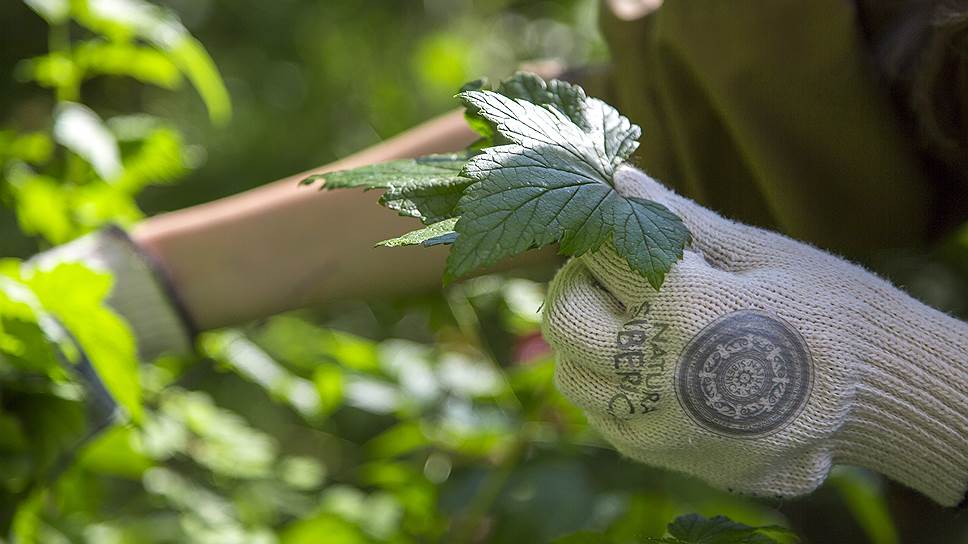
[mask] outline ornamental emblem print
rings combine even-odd
[[[711,431],[731,437],[754,438],[777,432],[791,422],[805,406],[812,384],[812,362],[806,343],[796,329],[775,315],[755,310],[741,310],[721,317],[706,326],[687,345],[679,358],[675,383],[678,400],[685,412],[699,425]]]

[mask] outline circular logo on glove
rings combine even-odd
[[[721,317],[705,327],[685,347],[678,363],[676,379],[676,393],[682,408],[700,426],[725,436],[755,438],[773,433],[790,423],[805,406],[812,384],[812,363],[805,341],[792,326],[774,315],[754,310],[741,310]]]

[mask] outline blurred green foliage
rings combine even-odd
[[[169,10],[137,0],[31,0],[24,3],[47,23],[47,53],[18,61],[13,70],[18,79],[53,91],[47,130],[8,129],[0,133],[0,200],[15,213],[22,234],[37,237],[39,248],[66,242],[110,222],[128,224],[144,216],[134,199],[147,185],[170,182],[182,176],[188,168],[181,132],[160,118],[140,113],[114,115],[106,120],[80,101],[82,82],[101,76],[128,76],[136,80],[173,89],[183,73],[201,93],[214,121],[225,122],[230,112],[228,94],[210,56]],[[117,423],[144,424],[144,400],[134,337],[125,322],[104,305],[114,278],[78,263],[53,264],[5,259],[0,266],[0,388],[5,439],[0,460],[3,467],[0,491],[0,528],[18,541],[47,541],[51,538],[40,516],[50,496],[50,487],[74,467],[74,454],[92,440],[111,439],[126,428],[119,427],[99,436],[103,429]],[[101,466],[131,475],[141,461],[111,449],[112,461]],[[86,487],[71,489],[77,498],[86,496]]]
[[[899,542],[881,479],[865,472],[843,468],[811,498],[781,503],[731,496],[684,477],[630,463],[601,441],[552,386],[554,366],[537,330],[543,283],[500,276],[481,277],[439,293],[396,300],[358,301],[275,317],[243,328],[204,334],[198,358],[136,362],[133,338],[124,323],[102,305],[112,278],[73,263],[50,269],[8,258],[0,263],[0,540],[23,542],[157,543],[194,542],[336,543],[481,542],[639,543],[644,542],[790,542],[789,524],[814,542]],[[595,28],[596,1],[588,0],[259,1],[27,0],[0,4],[5,30],[0,36],[0,120],[0,197],[8,210],[0,215],[0,255],[24,257],[112,222],[128,225],[149,214],[210,200],[344,156],[454,106],[451,96],[464,81],[481,76],[502,78],[524,61],[555,56],[576,65],[606,58]],[[926,295],[951,302],[954,282],[932,281]],[[935,543],[965,531],[937,526]]]

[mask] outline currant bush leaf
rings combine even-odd
[[[617,159],[616,165],[628,158],[637,148],[641,131],[614,108],[599,99],[589,98],[580,86],[558,80],[546,81],[536,74],[525,72],[518,72],[501,83],[495,91],[509,98],[521,100],[540,106],[552,106],[589,134],[608,134],[619,136],[605,142],[610,147],[609,154]],[[497,132],[495,123],[482,114],[476,106],[467,104],[465,116],[472,127],[483,136],[483,141],[489,146],[512,143]],[[461,92],[488,90],[476,85],[465,85]]]
[[[456,216],[456,209],[463,192],[472,180],[459,177],[459,181],[443,184],[419,184],[388,188],[380,199],[380,203],[388,208],[398,211],[401,215],[414,217],[418,218],[426,224],[432,224]]]
[[[649,544],[778,544],[782,542],[798,542],[796,535],[788,529],[778,526],[769,526],[755,527],[736,522],[724,516],[718,516],[707,518],[697,514],[688,514],[678,518],[668,525],[668,536],[661,538],[649,538],[644,541]]]
[[[539,105],[487,91],[467,91],[458,96],[469,108],[482,114],[510,144],[488,148],[469,160],[462,173],[476,182],[467,188],[458,206],[460,218],[454,227],[459,236],[454,242],[445,273],[445,282],[509,256],[557,242],[562,253],[577,256],[597,249],[610,240],[629,265],[658,289],[671,266],[676,262],[689,239],[689,232],[678,217],[656,202],[621,196],[612,185],[614,172],[636,148],[640,129],[604,102],[586,98],[567,115],[557,105]]]
[[[458,176],[468,157],[463,154],[442,154],[410,159],[395,160],[352,169],[313,175],[301,181],[302,185],[310,185],[318,181],[323,182],[322,189],[350,188],[381,189],[412,184],[437,184],[444,183]]]
[[[553,106],[586,131],[592,129],[585,117],[587,96],[580,86],[559,80],[552,80],[548,82],[535,74],[526,72],[519,72],[501,83],[495,91],[507,97],[526,101],[536,105],[548,105]]]
[[[381,204],[406,216],[417,217],[428,225],[455,216],[457,204],[464,190],[473,181],[459,174],[467,160],[468,154],[447,154],[385,162],[359,168],[310,176],[300,183],[307,186],[321,180],[323,189],[355,188],[372,189],[385,189]]]
[[[567,116],[586,131],[591,128],[583,114],[587,98],[583,89],[579,86],[558,80],[547,82],[535,74],[527,72],[517,72],[511,77],[501,82],[495,92],[511,98],[523,100],[539,106],[549,105],[554,107]],[[478,149],[511,143],[511,142],[497,131],[495,123],[485,117],[476,106],[466,103],[465,117],[469,125],[483,137],[473,146]],[[481,91],[490,90],[483,79],[466,84],[460,92]]]
[[[520,72],[499,84],[494,92],[484,79],[464,85],[458,97],[464,104],[467,123],[482,136],[467,153],[392,161],[361,168],[309,177],[301,182],[308,185],[323,180],[323,189],[344,188],[384,189],[379,203],[404,215],[419,218],[427,227],[378,244],[384,246],[453,244],[444,275],[445,283],[514,254],[555,243],[563,254],[578,256],[608,243],[657,290],[691,238],[680,218],[656,202],[622,195],[613,186],[614,172],[637,150],[641,129],[603,101],[588,97],[580,86],[557,80],[547,82],[535,74]]]
[[[629,265],[647,279],[652,287],[658,290],[662,283],[665,275],[681,257],[683,249],[689,241],[689,233],[679,217],[662,205],[656,202],[632,197],[613,199],[614,207],[612,242],[619,255],[624,256]]]
[[[457,237],[457,233],[453,231],[457,218],[451,218],[430,225],[422,229],[413,231],[399,237],[383,241],[377,244],[378,246],[389,247],[394,247],[414,245],[422,245],[427,247],[444,244],[452,244]]]

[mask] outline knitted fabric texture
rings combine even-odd
[[[817,489],[835,462],[871,468],[950,507],[964,498],[968,477],[968,326],[913,299],[879,277],[843,259],[778,234],[730,221],[668,190],[638,170],[623,166],[616,174],[616,187],[622,194],[657,200],[682,217],[693,235],[693,243],[657,292],[608,246],[570,261],[553,280],[545,308],[544,333],[559,357],[555,380],[562,393],[587,412],[590,423],[622,453],[641,462],[694,475],[717,487],[762,496],[789,497]],[[761,346],[762,357],[739,358],[740,346]],[[770,325],[759,335],[740,325],[753,319]],[[707,348],[691,375],[689,354]],[[703,386],[690,390],[684,381],[691,377]],[[725,340],[702,345],[707,337]]]

